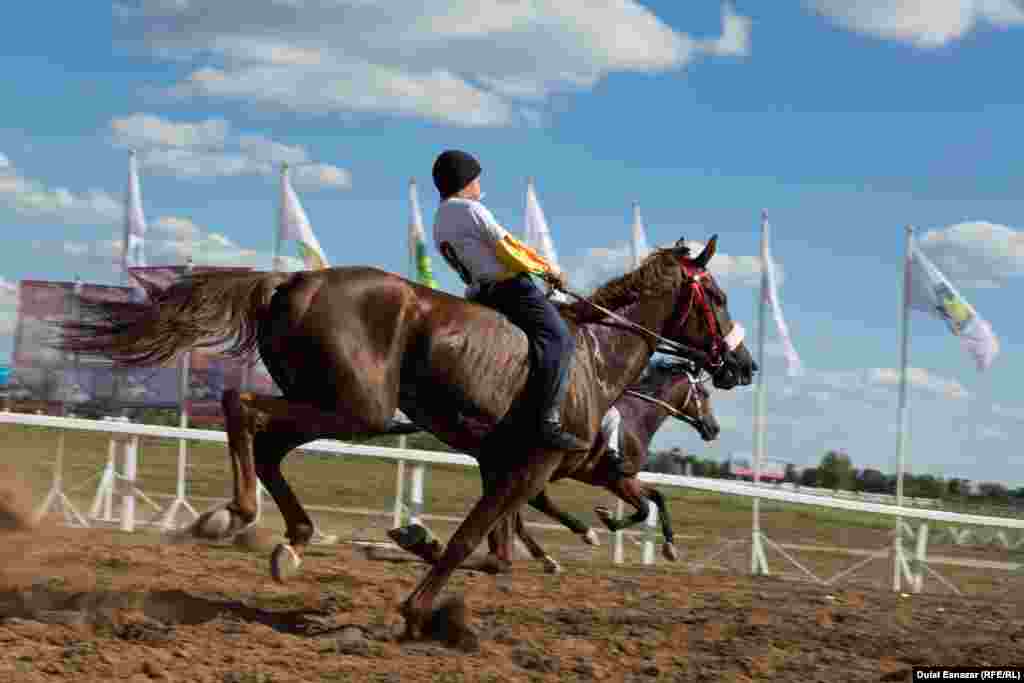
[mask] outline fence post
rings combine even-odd
[[[619,530],[614,533],[613,564],[622,564],[624,560],[623,535],[623,531]],[[619,520],[623,519],[625,511],[624,502],[620,499],[617,500],[615,519]]]
[[[654,541],[657,537],[657,529],[659,518],[658,508],[653,502],[648,500],[648,514],[646,522],[646,528],[645,539],[643,548],[642,563],[645,565],[650,565],[655,563],[655,545]]]
[[[121,531],[134,532],[135,522],[135,493],[137,473],[137,459],[138,437],[134,436],[124,442],[122,448],[124,463],[124,473],[123,477],[125,481],[122,490]]]
[[[417,463],[412,470],[411,494],[409,507],[410,519],[410,524],[421,524],[423,523],[420,517],[423,511],[424,489],[424,482],[425,468],[423,463]]]
[[[397,460],[396,475],[396,489],[393,510],[393,528],[397,528],[402,525],[404,501],[405,467],[405,463],[404,459]]]
[[[928,523],[923,521],[919,525],[915,556],[915,566],[914,593],[920,593],[922,589],[923,577],[926,566],[926,555],[928,536]]]

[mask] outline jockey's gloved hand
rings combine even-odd
[[[551,271],[544,274],[543,279],[553,288],[562,291],[566,289],[567,285],[564,273],[560,271]]]

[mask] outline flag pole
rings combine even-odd
[[[285,203],[283,190],[284,184],[288,171],[288,166],[287,162],[282,162],[281,169],[280,183],[281,183],[280,203],[277,229],[275,231],[275,238],[272,257],[272,270],[275,272],[281,270],[279,266],[281,243],[281,237]]]
[[[768,238],[769,228],[766,210],[762,210],[761,237],[761,266],[762,272],[758,316],[758,339],[757,358],[759,369],[755,397],[754,426],[754,455],[753,462],[755,493],[752,503],[753,510],[752,527],[751,574],[769,574],[763,547],[760,520],[760,503],[759,488],[761,462],[765,445],[765,419],[766,403],[765,352],[768,287],[768,270],[771,266],[768,262]]]
[[[901,513],[903,505],[903,492],[905,460],[909,436],[908,382],[909,324],[913,229],[911,225],[905,227],[905,248],[900,350],[900,377],[898,407],[898,420],[897,469],[896,492],[897,513],[895,517],[893,591],[900,591],[902,573],[909,575],[909,570],[903,550],[902,535],[903,523]]]

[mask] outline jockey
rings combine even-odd
[[[525,332],[530,342],[531,370],[528,384],[530,395],[538,410],[540,442],[545,446],[561,450],[585,450],[590,446],[565,430],[561,423],[560,409],[567,387],[568,372],[576,343],[566,323],[529,275],[538,275],[558,287],[565,288],[564,275],[532,250],[509,234],[480,201],[483,195],[480,186],[481,166],[470,154],[448,149],[437,158],[432,169],[433,180],[442,200],[435,216],[433,233],[435,244],[446,261],[467,285],[467,298],[497,310]]]

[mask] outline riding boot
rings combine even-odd
[[[560,450],[579,451],[587,451],[590,445],[575,436],[565,431],[561,421],[559,410],[556,405],[541,421],[539,431],[540,439],[543,445]]]
[[[630,476],[631,473],[626,470],[625,464],[621,454],[618,450],[608,449],[605,454],[609,462],[609,471],[612,479],[615,480]]]

